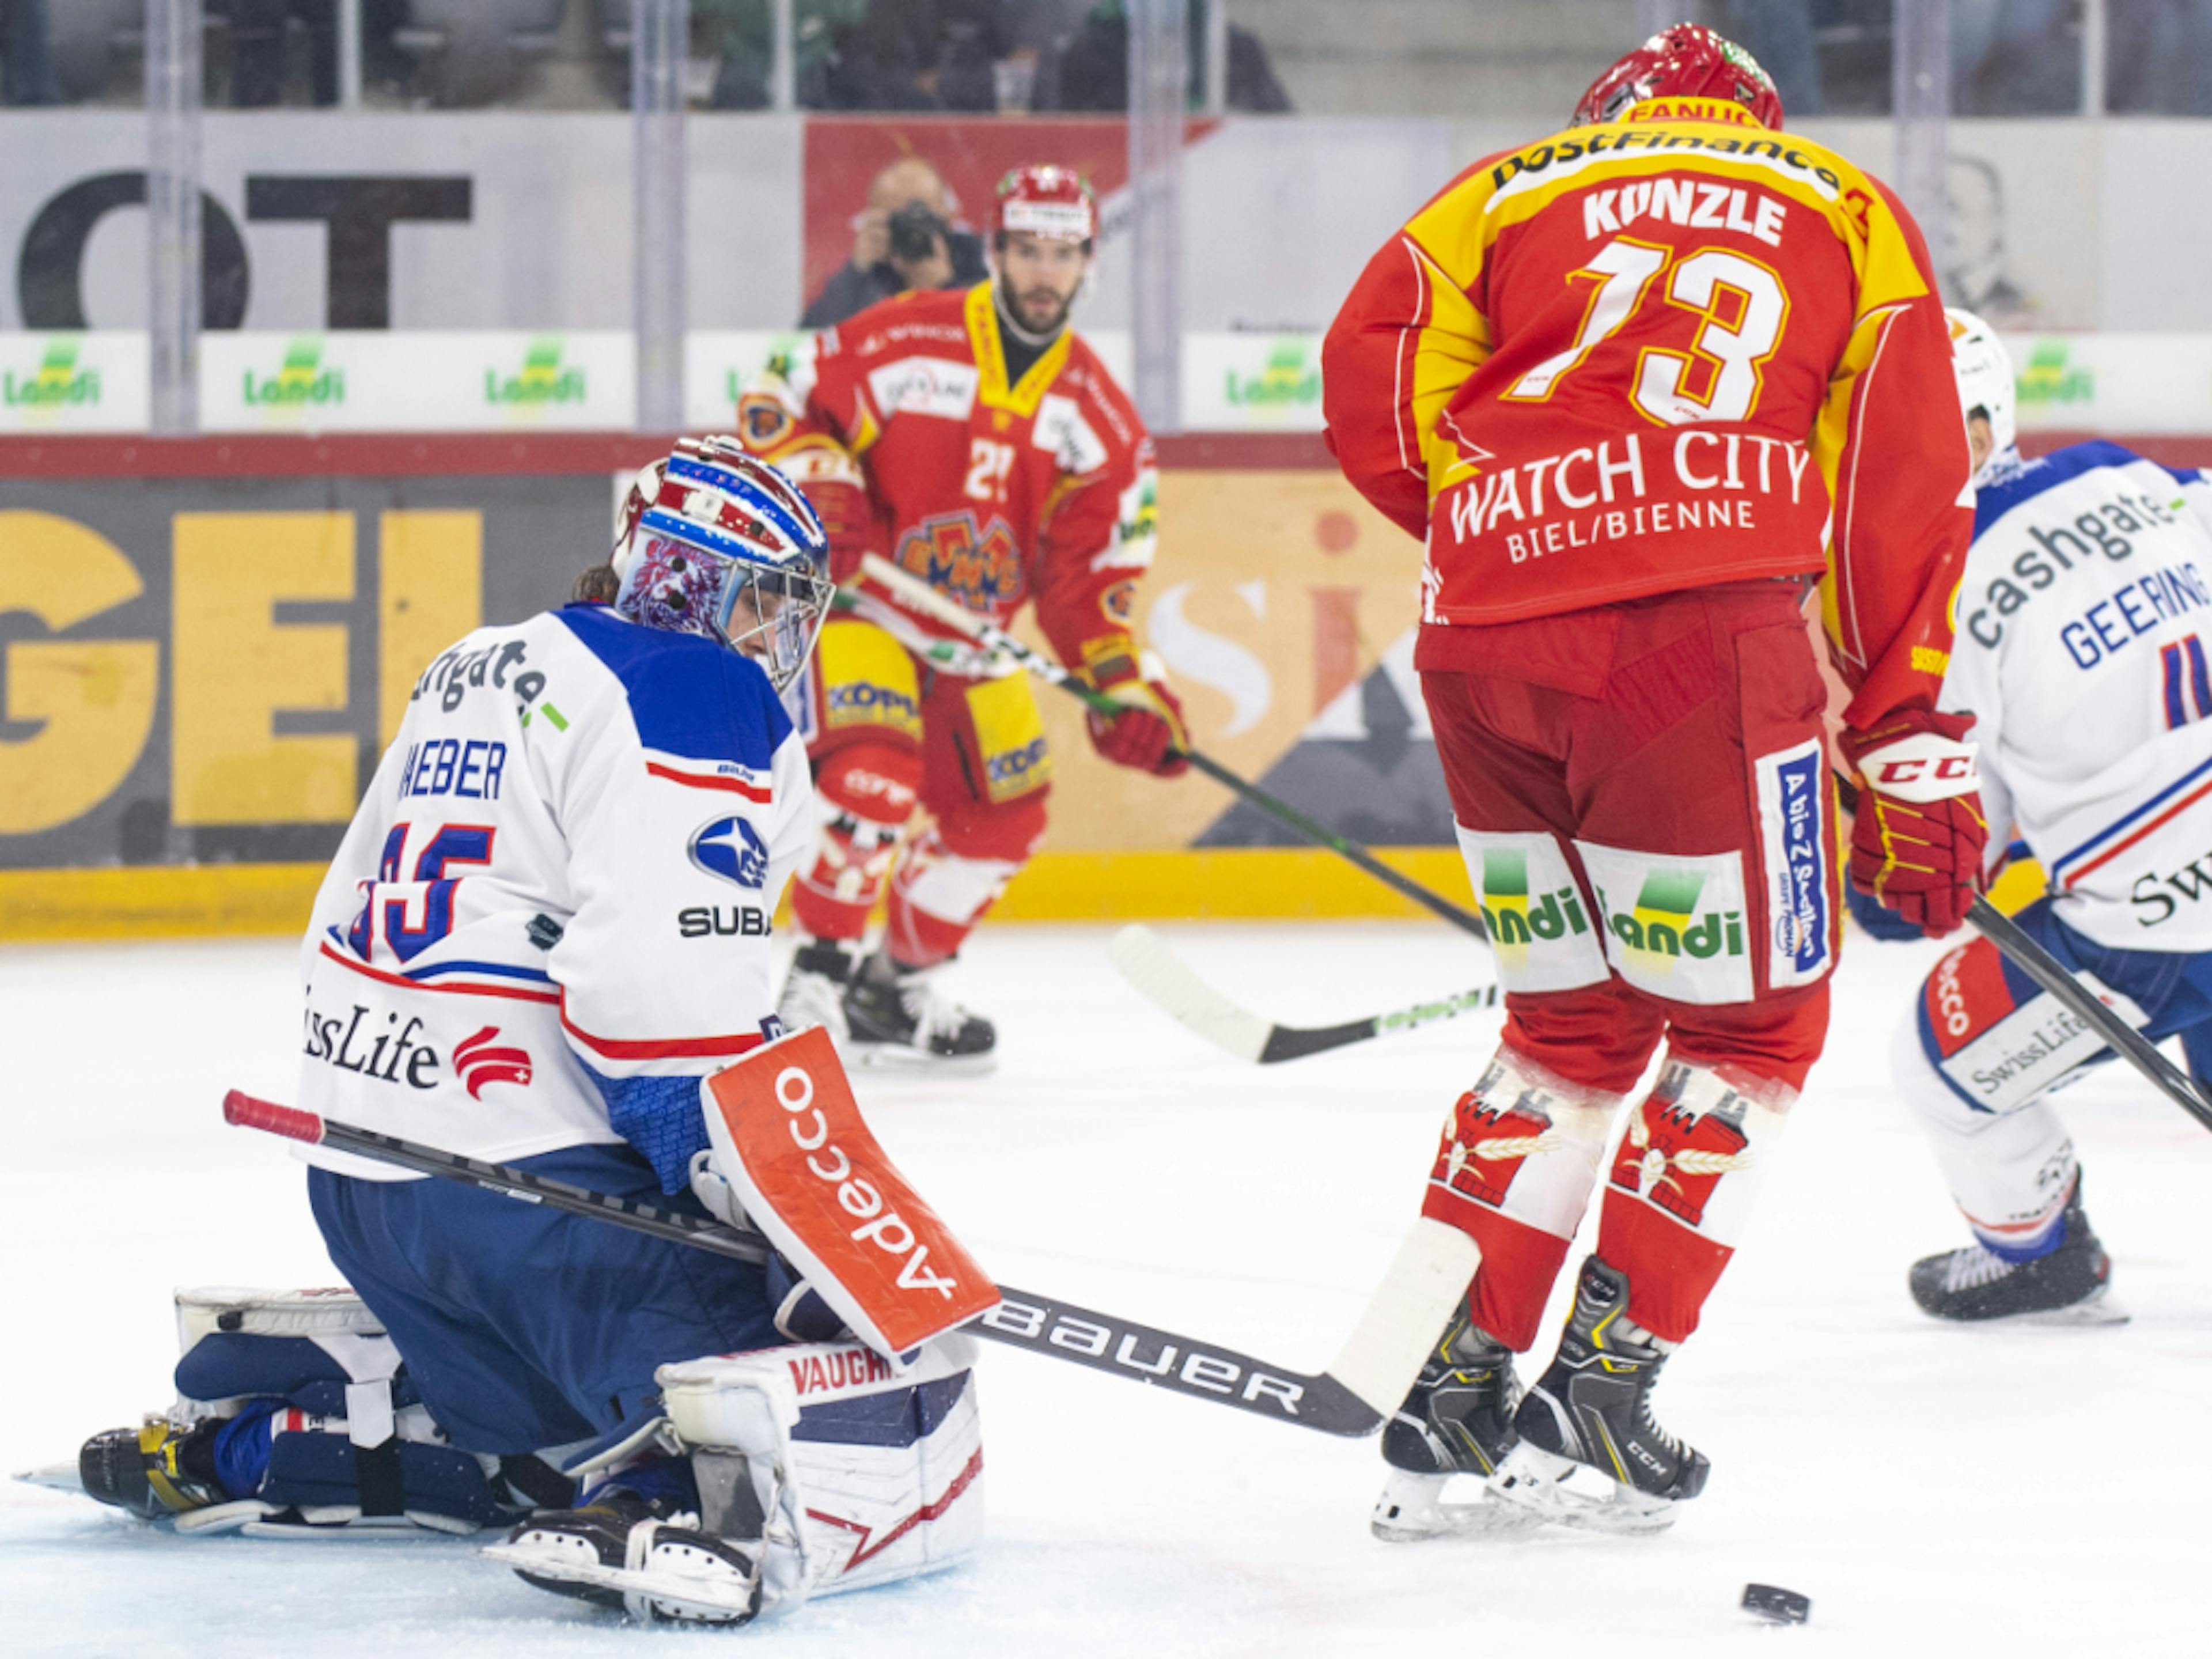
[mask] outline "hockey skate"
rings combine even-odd
[[[508,1565],[532,1586],[625,1612],[642,1621],[742,1625],[757,1615],[760,1601],[759,1543],[718,1538],[699,1528],[697,1516],[623,1488],[610,1487],[578,1509],[544,1512],[516,1526],[503,1543],[486,1548],[484,1555]]]
[[[1444,1492],[1457,1474],[1488,1480],[1516,1443],[1512,1416],[1520,1395],[1510,1350],[1492,1339],[1462,1312],[1442,1336],[1403,1404],[1384,1426],[1381,1450],[1392,1470],[1370,1519],[1374,1536],[1389,1542],[1411,1542],[1443,1537],[1520,1534],[1541,1525],[1546,1516],[1534,1509],[1502,1500],[1485,1488],[1477,1501],[1445,1502]]]
[[[803,941],[795,955],[777,1009],[778,1018],[786,1031],[793,1033],[815,1025],[823,1026],[841,1049],[850,1041],[843,1003],[859,963],[855,950],[845,941],[802,937]]]
[[[2085,1217],[2078,1175],[2063,1212],[2062,1240],[2053,1251],[2024,1262],[2009,1261],[1980,1243],[1921,1259],[1909,1271],[1909,1285],[1916,1304],[1934,1318],[1962,1322],[2010,1322],[2062,1325],[2103,1325],[2125,1322],[2130,1316],[2109,1297],[2111,1261]]]
[[[844,994],[842,1010],[848,1036],[845,1054],[856,1064],[879,1066],[906,1066],[965,1073],[986,1072],[995,1065],[995,1030],[990,1022],[941,996],[931,981],[937,969],[903,968],[881,949],[858,969]]]
[[[115,1429],[94,1435],[80,1449],[76,1474],[79,1489],[99,1502],[123,1509],[142,1519],[153,1520],[210,1508],[230,1502],[217,1477],[214,1444],[220,1421],[210,1419],[185,1431],[158,1418],[137,1429]]]
[[[1709,1472],[1708,1460],[1659,1426],[1650,1413],[1650,1395],[1669,1349],[1625,1318],[1629,1287],[1626,1277],[1593,1255],[1585,1261],[1558,1356],[1521,1402],[1514,1419],[1519,1439],[1490,1481],[1490,1491],[1561,1523],[1605,1532],[1632,1534],[1659,1532],[1673,1523],[1674,1505],[1700,1493]]]

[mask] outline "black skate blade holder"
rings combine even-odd
[[[1780,1587],[1753,1583],[1745,1585],[1741,1605],[1745,1611],[1763,1620],[1777,1626],[1802,1625],[1809,1621],[1810,1598]]]

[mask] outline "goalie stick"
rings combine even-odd
[[[1109,948],[1109,957],[1128,982],[1152,1004],[1190,1030],[1238,1059],[1261,1064],[1275,1064],[1450,1018],[1477,1009],[1496,1006],[1501,992],[1498,985],[1480,987],[1445,998],[1333,1026],[1298,1027],[1273,1024],[1224,996],[1180,959],[1157,933],[1139,924],[1117,932]]]
[[[1474,1274],[1474,1245],[1457,1232],[1425,1220],[1419,1224],[1352,1337],[1328,1371],[1303,1374],[1232,1350],[1031,1292],[1000,1285],[1000,1304],[962,1328],[976,1336],[1202,1401],[1332,1435],[1358,1438],[1376,1432],[1410,1386],[1427,1349]],[[223,1100],[226,1121],[487,1189],[747,1262],[765,1263],[771,1250],[759,1237],[679,1212],[372,1131],[232,1091]]]
[[[969,611],[878,554],[869,552],[860,562],[864,573],[939,622],[1083,701],[1092,711],[1110,718],[1129,707],[1103,696],[1065,667],[1034,650],[986,618]],[[1195,768],[1310,842],[1335,853],[1397,892],[1480,939],[1489,937],[1481,918],[1380,861],[1364,847],[1336,833],[1200,751],[1184,748],[1174,750]]]

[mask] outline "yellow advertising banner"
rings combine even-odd
[[[609,480],[586,474],[552,477],[10,480],[0,515],[0,939],[169,936],[294,930],[422,666],[470,628],[554,605],[604,540]],[[1463,902],[1468,896],[1410,665],[1420,552],[1328,469],[1167,471],[1161,480],[1162,555],[1139,591],[1137,627],[1182,694],[1197,745],[1337,830],[1393,852],[1392,860]],[[1383,885],[1291,836],[1198,773],[1168,781],[1111,766],[1091,751],[1079,702],[1040,684],[1034,693],[1052,757],[1051,826],[1042,853],[1002,902],[1006,918],[1408,915],[1415,911]]]

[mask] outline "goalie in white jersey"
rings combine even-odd
[[[2015,828],[2048,875],[2048,892],[2014,919],[2064,964],[2093,977],[2120,1012],[2155,1039],[2179,1035],[2197,1078],[2212,1077],[2212,477],[2166,467],[2106,441],[2084,442],[2024,462],[2014,442],[2013,368],[2002,346],[1980,319],[1953,311],[1954,357],[1977,471],[1976,532],[1958,597],[1955,645],[1939,706],[1975,712],[1993,875]],[[1909,1277],[1914,1299],[1932,1316],[1960,1321],[2032,1316],[2088,1322],[2124,1317],[2106,1299],[2111,1263],[2085,1217],[2079,1159],[2049,1095],[2111,1050],[1979,938],[1948,952],[1927,980],[1892,1052],[1895,1082],[1923,1121],[1975,1243],[1917,1263]]]
[[[735,1179],[711,1146],[703,1079],[778,1036],[769,939],[779,895],[814,836],[809,765],[781,697],[811,653],[830,599],[824,531],[790,481],[728,440],[684,441],[632,489],[611,562],[586,574],[574,605],[466,636],[429,665],[318,894],[304,950],[301,1105],[325,1117],[668,1209],[734,1222]],[[179,1404],[143,1429],[95,1437],[80,1462],[91,1495],[195,1532],[396,1521],[463,1531],[538,1510],[493,1552],[536,1584],[655,1617],[722,1622],[943,1564],[980,1530],[980,1440],[965,1337],[925,1342],[895,1362],[851,1339],[831,1274],[808,1285],[776,1257],[767,1268],[319,1147],[305,1150],[315,1219],[352,1292],[180,1294]],[[750,1218],[788,1253],[770,1206]]]

